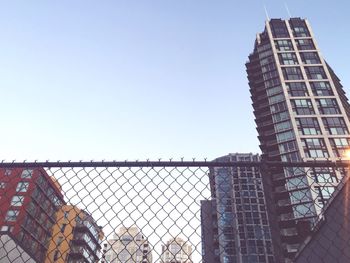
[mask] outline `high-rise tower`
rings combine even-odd
[[[274,245],[271,236],[271,232],[269,220],[266,209],[266,202],[262,179],[263,174],[258,167],[245,166],[244,165],[236,167],[216,167],[210,168],[209,176],[211,193],[212,200],[203,201],[201,207],[201,213],[203,257],[203,262],[207,263],[220,262],[231,262],[270,263],[279,262],[279,258],[273,249]],[[214,162],[247,162],[247,163],[260,161],[259,154],[245,153],[234,153],[215,159]]]
[[[292,18],[288,20],[274,19],[267,21],[263,32],[257,35],[253,52],[249,57],[249,61],[246,65],[254,111],[263,159],[286,162],[294,161],[335,160],[344,157],[344,151],[348,149],[350,144],[349,126],[350,107],[339,80],[333,71],[321,55],[307,19]],[[301,229],[309,222],[313,222],[315,217],[320,211],[343,175],[343,172],[337,172],[330,168],[318,168],[303,170],[292,167],[273,171],[267,180],[274,203],[270,207],[277,216],[278,225],[283,252],[286,258],[292,258],[303,238]]]

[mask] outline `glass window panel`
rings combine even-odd
[[[26,169],[22,171],[21,178],[31,178],[33,173],[33,170],[31,169]]]
[[[309,95],[306,87],[305,83],[301,82],[289,82],[291,83],[286,83],[288,94],[293,97],[307,96]]]
[[[19,211],[17,210],[9,210],[6,215],[6,216],[5,220],[8,221],[16,221],[17,218],[19,214]]]
[[[280,53],[279,55],[278,53],[280,64],[283,65],[296,65],[298,64],[298,60],[295,53]]]
[[[321,81],[317,81],[319,82],[310,82],[310,85],[312,89],[314,95],[317,96],[332,96],[334,95],[329,82]]]
[[[296,42],[298,50],[315,50],[315,46],[312,40],[313,39],[297,39]]]
[[[318,108],[319,112],[322,114],[340,114],[340,110],[336,101],[336,99],[333,99],[327,98],[325,99],[317,99],[316,101]]]
[[[320,126],[319,125],[317,118],[313,118],[307,117],[309,118],[296,118],[297,127],[298,127],[299,134],[304,135],[312,135],[321,134]]]
[[[293,112],[294,112],[298,115],[311,115],[315,113],[310,99],[296,99],[291,101]]]
[[[343,118],[341,117],[323,117],[322,120],[326,130],[327,130],[329,134],[334,135],[344,135],[349,133],[348,130],[347,126]]]
[[[286,25],[284,21],[280,19],[271,19],[270,22],[271,30],[274,38],[287,38],[289,37],[289,33],[287,29]]]
[[[16,188],[16,191],[19,192],[27,192],[29,186],[29,182],[19,182]]]
[[[24,201],[24,196],[13,196],[12,200],[11,201],[11,206],[22,206]]]
[[[325,72],[322,66],[307,66],[309,67],[305,67],[305,69],[308,79],[327,79],[326,73]]]
[[[276,134],[277,140],[278,142],[282,142],[294,139],[295,137],[293,131],[286,131],[288,132],[284,132]]]
[[[291,40],[276,40],[275,42],[275,46],[278,51],[289,51],[293,50],[293,46]]]
[[[301,71],[302,70],[298,67],[285,67],[283,68],[282,69],[283,75],[285,80],[302,80],[303,78]]]
[[[321,62],[319,57],[317,53],[318,52],[300,52],[300,55],[302,60],[304,64],[320,64]]]
[[[329,139],[334,155],[338,157],[344,157],[346,156],[346,152],[350,149],[349,144],[350,146],[350,139],[348,138],[331,138]]]
[[[329,156],[324,140],[320,138],[307,138],[305,139],[301,139],[301,140],[303,147],[304,152],[307,158],[325,158],[329,157]]]

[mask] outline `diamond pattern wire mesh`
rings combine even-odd
[[[349,203],[342,190],[347,191],[345,179],[339,184],[340,177],[345,174],[343,167],[335,168],[327,163],[319,163],[310,168],[300,163],[277,163],[267,165],[259,162],[251,163],[215,163],[191,162],[59,163],[1,163],[0,171],[0,262],[80,262],[178,262],[182,263],[215,262],[255,262],[281,262],[287,249],[298,256],[292,262],[323,262],[320,250],[329,252],[333,262],[350,262],[349,247]],[[282,225],[294,218],[299,222],[296,228],[286,227],[277,230],[288,240],[298,235],[298,242],[276,244],[274,225]],[[327,203],[333,192],[337,193],[332,206]],[[306,221],[311,222],[310,227],[304,226]],[[331,238],[325,239],[324,231]],[[328,207],[325,213],[322,207]],[[309,232],[315,227],[316,232]],[[212,235],[208,240],[208,233]]]

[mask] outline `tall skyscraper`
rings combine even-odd
[[[48,247],[48,242],[52,236],[52,227],[56,220],[56,213],[61,205],[64,203],[61,191],[56,182],[46,173],[44,169],[29,169],[17,168],[15,169],[0,169],[0,244],[1,250],[7,251],[7,255],[3,255],[0,259],[1,262],[27,262],[28,255],[36,262],[40,263],[44,262]],[[22,253],[26,253],[26,257],[22,258]]]
[[[192,263],[192,249],[191,245],[186,242],[186,241],[179,237],[177,237],[169,240],[166,244],[162,245],[161,263]]]
[[[217,167],[211,168],[209,175],[212,201],[202,202],[201,213],[202,234],[204,238],[202,239],[203,253],[203,262],[209,263],[220,262],[235,263],[233,262],[252,263],[257,263],[261,262],[268,263],[278,262],[274,257],[274,252],[269,221],[266,207],[266,203],[262,179],[262,175],[259,168],[246,166],[239,167]],[[259,161],[259,155],[248,153],[236,153],[221,157],[213,160],[217,162],[222,162],[241,161],[246,162]]]
[[[339,79],[323,58],[317,45],[308,21],[300,18],[292,18],[288,20],[272,19],[266,22],[264,31],[258,34],[255,41],[254,49],[246,65],[254,111],[263,159],[267,160],[288,162],[293,161],[336,160],[343,157],[350,144],[349,127],[350,107]],[[287,262],[293,257],[304,237],[305,223],[313,223],[315,219],[343,176],[344,171],[338,172],[331,168],[316,168],[304,170],[291,167],[272,171],[266,184],[274,202],[269,208],[277,215],[279,235],[281,242],[281,247]]]
[[[89,213],[74,206],[70,205],[63,205],[56,214],[56,222],[53,227],[53,233],[49,244],[48,253],[47,252],[45,263],[50,263],[54,262],[57,263],[94,262],[98,262],[100,258],[100,253],[101,247],[100,243],[103,237],[102,228],[98,226],[96,222]]]
[[[201,200],[201,228],[202,250],[202,263],[211,263],[220,262],[219,242],[218,229],[217,210],[216,203],[216,199],[209,200]]]
[[[147,239],[135,225],[131,227],[120,227],[119,232],[114,234],[113,239],[107,240],[107,245],[105,251],[105,261],[109,263],[152,263],[152,252],[149,243]]]

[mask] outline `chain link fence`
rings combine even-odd
[[[238,161],[190,162],[181,161],[153,162],[86,162],[0,163],[0,262],[72,262],[94,262],[115,263],[120,262],[165,263],[178,262],[182,263],[217,262],[350,262],[349,195],[350,187],[347,180],[346,162],[324,162],[302,163],[261,162],[253,156]]]

